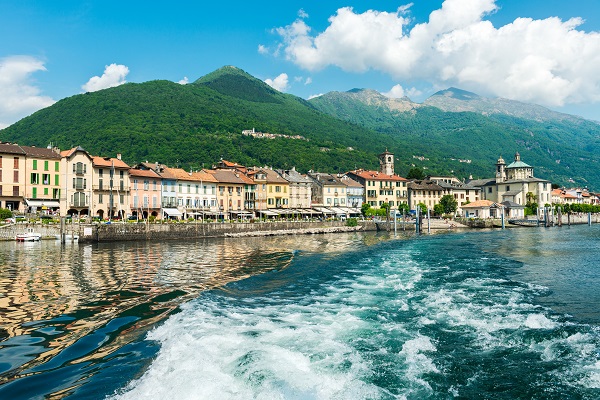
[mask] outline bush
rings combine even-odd
[[[357,218],[348,218],[346,221],[346,226],[350,227],[354,227],[358,226],[358,222]]]
[[[11,218],[13,215],[12,211],[4,208],[0,208],[0,220],[4,220],[8,218]]]

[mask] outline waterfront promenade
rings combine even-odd
[[[331,221],[283,221],[261,222],[229,222],[215,223],[211,222],[145,223],[118,222],[109,224],[102,223],[83,224],[75,223],[65,224],[62,233],[78,237],[80,243],[152,240],[185,240],[212,237],[232,237],[316,234],[361,231],[378,231],[376,223],[372,220],[358,220],[356,226],[349,226],[346,221],[333,220]],[[487,219],[463,220],[423,219],[422,232],[426,232],[429,228],[433,230],[444,230],[482,228],[501,228],[501,220]],[[14,240],[16,235],[24,232],[30,227],[42,235],[42,239],[59,239],[61,234],[60,224],[18,223],[0,226],[0,240]],[[570,218],[570,224],[588,224],[588,216],[573,214]],[[403,226],[402,222],[398,222],[396,227],[398,231],[414,231],[414,223],[408,222]],[[590,221],[594,224],[600,223],[600,214],[592,214]],[[565,226],[569,225],[569,218],[563,214],[561,224]],[[506,221],[505,228],[525,228],[510,224]],[[389,229],[382,229],[393,231],[393,223],[389,223]],[[558,218],[553,225],[558,226]]]

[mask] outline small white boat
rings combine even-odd
[[[39,241],[41,238],[41,234],[34,232],[33,228],[27,228],[26,232],[25,233],[17,234],[16,237],[16,241],[22,242],[26,242]]]

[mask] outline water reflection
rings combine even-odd
[[[64,246],[52,241],[33,243],[0,242],[0,385],[74,364],[94,362],[137,338],[155,323],[167,317],[182,302],[197,296],[200,291],[223,286],[230,282],[274,270],[280,270],[288,266],[298,251],[320,252],[332,255],[388,239],[380,235],[350,233],[346,234],[257,238],[209,239],[193,242],[138,242],[86,245],[68,244]]]

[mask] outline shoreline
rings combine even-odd
[[[180,223],[153,223],[73,224],[64,225],[62,230],[60,224],[34,224],[22,223],[0,226],[0,241],[14,241],[17,234],[23,233],[29,228],[33,227],[35,231],[41,234],[43,240],[60,240],[61,234],[72,237],[78,236],[80,243],[112,242],[121,241],[182,240],[212,237],[255,237],[317,234],[368,231],[394,231],[394,225],[392,221],[359,220],[356,226],[349,226],[346,221],[298,221],[210,223],[202,222]],[[502,229],[501,221],[493,219],[477,220],[445,220],[433,218],[423,220],[421,233],[425,233],[429,230],[437,231],[442,230],[450,231],[472,229]],[[555,227],[588,224],[588,215],[571,215],[570,218],[563,216],[561,220],[557,219],[548,227]],[[414,232],[414,222],[410,221],[406,222],[398,221],[396,225],[396,231]],[[544,223],[537,226],[522,226],[510,224],[506,220],[505,229],[545,227]],[[600,214],[593,214],[590,223],[600,223]]]

